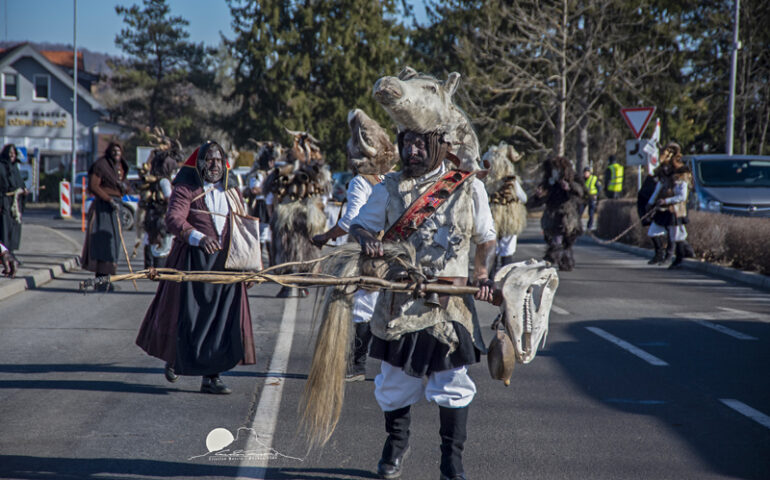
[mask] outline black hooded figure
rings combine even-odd
[[[17,193],[24,190],[25,185],[18,168],[14,163],[18,160],[18,152],[14,144],[9,144],[4,146],[0,155],[0,242],[12,253],[19,248],[21,235],[21,214],[22,208],[21,204],[22,196]]]

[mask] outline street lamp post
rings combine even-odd
[[[77,0],[73,0],[74,7],[73,18],[73,104],[72,127],[72,158],[71,175],[72,179],[71,188],[74,189],[77,171],[77,125],[78,85],[77,81],[78,71],[77,44]]]
[[[734,118],[735,89],[737,70],[738,51],[741,47],[739,39],[739,20],[740,0],[735,0],[734,9],[734,31],[731,55],[731,67],[730,86],[728,110],[727,125],[726,153],[733,156]]]

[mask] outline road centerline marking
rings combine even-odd
[[[758,340],[758,339],[749,335],[745,334],[724,326],[710,322],[706,320],[694,320],[695,323],[740,340]]]
[[[609,333],[602,329],[595,327],[587,327],[585,328],[600,337],[614,344],[654,366],[668,366],[668,363],[641,349]]]
[[[265,387],[270,379],[270,384],[268,388],[263,387],[255,414],[250,426],[251,430],[255,435],[249,437],[246,447],[246,451],[261,449],[271,450],[282,397],[282,392],[285,381],[283,375],[287,372],[295,328],[298,304],[297,297],[290,297],[286,301],[275,349],[270,362],[269,373],[265,379]],[[257,460],[249,461],[250,465],[239,464],[237,476],[247,475],[248,478],[264,478],[269,460],[268,456]]]
[[[570,315],[570,313],[566,310],[554,304],[552,304],[551,309],[554,313],[561,315]]]
[[[770,428],[770,416],[767,415],[735,399],[720,399],[721,402],[730,408],[753,420],[766,428]]]

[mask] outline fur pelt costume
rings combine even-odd
[[[499,239],[501,238],[520,234],[526,226],[526,218],[527,212],[525,204],[521,202],[516,193],[516,183],[518,179],[515,173],[514,163],[522,157],[512,145],[502,142],[498,145],[490,147],[482,159],[482,165],[488,169],[488,174],[483,180],[490,202],[490,207]]]
[[[578,212],[583,197],[584,187],[576,178],[576,174],[570,162],[565,157],[550,157],[542,164],[543,178],[535,194],[530,198],[527,206],[531,208],[545,204],[545,210],[541,219],[541,225],[547,246],[544,259],[558,266],[560,270],[569,271],[574,268],[575,262],[573,257],[572,246],[576,240],[583,232],[582,226]]]
[[[319,141],[304,132],[290,132],[295,134],[294,145],[288,154],[288,159],[291,163],[274,168],[265,182],[265,191],[274,194],[273,213],[270,220],[272,235],[272,259],[275,264],[290,262],[304,262],[318,257],[321,250],[310,242],[313,236],[324,232],[327,221],[324,211],[323,197],[331,191],[331,174],[328,168],[320,162],[315,147]]]
[[[348,113],[348,124],[351,130],[351,137],[346,144],[346,150],[349,168],[358,175],[383,175],[389,172],[399,159],[397,147],[391,140],[383,128],[360,109],[354,109]]]

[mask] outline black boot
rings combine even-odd
[[[282,288],[281,288],[276,296],[276,298],[288,298],[290,297],[292,292],[292,288],[290,287],[282,286]]]
[[[674,256],[676,247],[676,243],[670,239],[670,237],[669,236],[665,255],[665,257],[657,264],[661,265],[665,263],[671,259]]]
[[[408,451],[409,428],[410,422],[410,405],[396,410],[384,412],[386,428],[388,436],[384,445],[381,458],[378,464],[377,472],[380,477],[386,479],[392,479],[400,477],[403,461]]]
[[[366,368],[366,364],[369,342],[371,338],[371,333],[370,326],[368,322],[354,324],[355,332],[348,367],[348,371],[346,375],[346,382],[361,381],[365,380]]]
[[[654,247],[654,256],[647,263],[651,265],[661,263],[664,259],[664,252],[663,239],[659,236],[649,237]]]
[[[462,461],[462,453],[467,435],[466,424],[467,426],[468,406],[461,408],[457,408],[439,407],[440,413],[441,458],[440,469],[441,474],[440,480],[465,480],[465,476]]]
[[[684,242],[675,242],[675,256],[674,260],[668,268],[671,269],[675,269],[679,268],[684,258],[685,254]]]

